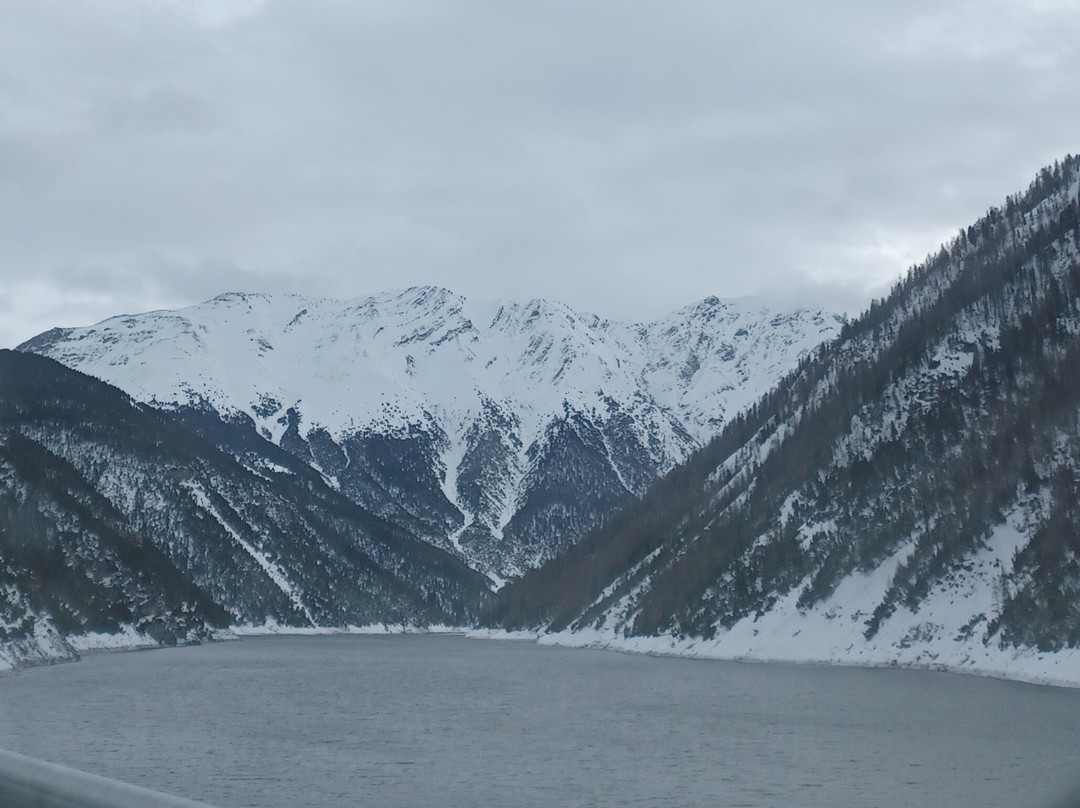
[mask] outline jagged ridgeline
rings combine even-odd
[[[299,296],[231,293],[185,309],[115,317],[91,327],[54,329],[19,346],[116,385],[139,401],[174,411],[214,412],[232,422],[246,422],[250,429],[310,465],[334,488],[364,509],[500,578],[511,577],[544,561],[644,492],[651,483],[716,434],[728,417],[759,397],[807,351],[840,333],[842,318],[819,309],[778,310],[762,302],[706,299],[649,323],[610,321],[551,301],[471,301],[442,288],[421,287],[346,301]]]
[[[822,347],[686,463],[653,487],[646,497],[553,561],[504,589],[488,618],[504,627],[598,628],[621,635],[721,636],[734,625],[780,612],[803,618],[816,613],[856,626],[861,643],[894,636],[897,649],[932,640],[935,633],[957,640],[1054,649],[1080,645],[1080,271],[1077,197],[1080,160],[1072,156],[1042,172],[1026,192],[1010,198],[910,272],[887,297],[845,328],[837,341]]]
[[[1,351],[0,356],[0,638],[33,659],[35,642],[62,643],[65,636],[133,629],[154,641],[171,642],[204,635],[211,627],[239,623],[343,626],[376,622],[458,624],[469,621],[486,586],[484,579],[454,558],[374,516],[332,489],[308,466],[245,427],[227,424],[206,413],[195,430],[175,416],[134,402],[123,392],[38,355]],[[205,436],[209,434],[235,451],[228,455]]]

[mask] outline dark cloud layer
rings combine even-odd
[[[1003,197],[1024,187],[1041,166],[1077,148],[1080,87],[1080,4],[1073,2],[858,2],[662,3],[559,0],[547,3],[200,0],[0,0],[0,345],[10,345],[52,325],[87,323],[118,312],[192,303],[233,288],[296,291],[347,297],[413,284],[438,284],[481,297],[548,296],[613,317],[648,317],[705,296],[776,295],[857,310],[912,264]]]

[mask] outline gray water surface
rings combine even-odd
[[[0,677],[0,747],[227,808],[323,808],[347,806],[891,806],[1049,806],[1080,778],[1080,692],[929,672],[744,664],[649,657],[449,636],[263,637],[183,649],[94,655],[79,662]]]

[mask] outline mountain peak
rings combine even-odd
[[[248,419],[262,435],[314,462],[338,483],[361,472],[357,452],[389,453],[363,473],[378,476],[401,464],[410,464],[408,488],[428,487],[427,503],[404,506],[419,533],[456,548],[453,533],[482,523],[495,542],[508,530],[534,537],[543,529],[559,533],[586,528],[601,511],[642,492],[651,480],[704,443],[734,414],[754,401],[808,352],[840,331],[841,320],[711,298],[651,323],[613,322],[543,298],[496,303],[474,302],[438,286],[419,286],[348,300],[234,292],[186,309],[112,318],[89,328],[54,330],[22,346],[116,385],[138,400],[169,408],[210,407],[224,415]],[[521,526],[514,518],[571,454],[587,453],[597,465],[595,485],[604,504],[589,518],[559,527]],[[481,453],[494,470],[471,465]],[[504,573],[526,562],[520,559],[497,567]],[[410,459],[402,441],[411,441],[419,454]]]

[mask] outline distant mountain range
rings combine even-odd
[[[185,642],[227,626],[458,625],[529,631],[550,641],[734,658],[926,666],[1080,683],[1080,162],[1071,157],[1041,172],[1031,187],[967,228],[852,323],[818,310],[778,312],[760,304],[710,299],[651,324],[613,323],[548,302],[480,304],[428,287],[348,302],[234,293],[188,309],[114,318],[91,328],[53,330],[0,357],[0,666],[63,657],[110,636],[122,642]]]
[[[819,344],[839,334],[842,318],[817,309],[778,310],[757,302],[708,299],[651,323],[612,322],[547,301],[475,303],[438,288],[419,288],[349,301],[232,293],[191,308],[112,318],[90,328],[56,329],[27,342],[19,350],[38,353],[121,388],[139,401],[180,413],[213,413],[244,424],[319,471],[326,483],[361,506],[498,579],[535,567],[646,491],[647,487],[715,435],[730,418],[750,405]]]
[[[1043,171],[1027,192],[1011,197],[910,273],[892,292],[815,353],[751,408],[735,417],[709,444],[616,518],[552,562],[504,588],[488,618],[500,627],[572,632],[566,640],[647,649],[667,648],[725,657],[940,666],[1080,682],[1080,303],[1080,159],[1070,158]]]

